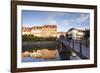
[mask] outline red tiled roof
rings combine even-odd
[[[22,31],[25,32],[30,32],[31,30],[31,28],[27,27],[22,27]]]
[[[58,26],[55,25],[45,25],[42,27],[52,27],[53,28]]]

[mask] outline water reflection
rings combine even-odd
[[[34,62],[47,61],[51,61],[60,60],[59,55],[57,48],[57,45],[56,41],[41,41],[41,43],[37,41],[35,42],[23,42],[22,47],[22,62]]]

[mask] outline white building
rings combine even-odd
[[[75,39],[80,39],[84,38],[85,33],[84,30],[74,29],[76,28],[70,28],[72,29],[68,30],[67,35],[68,33],[68,38]]]

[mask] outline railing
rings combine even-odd
[[[61,60],[70,60],[71,48],[70,50],[68,46],[67,46],[62,42],[60,41],[62,40],[58,40],[58,46],[57,47],[59,54]]]
[[[73,51],[83,59],[89,59],[90,57],[90,53],[89,40],[70,40],[65,38],[61,38],[60,37],[59,42],[64,44],[66,47],[70,47]]]

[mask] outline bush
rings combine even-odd
[[[23,35],[22,37],[22,41],[55,41],[56,39],[56,37],[39,37],[32,35]]]

